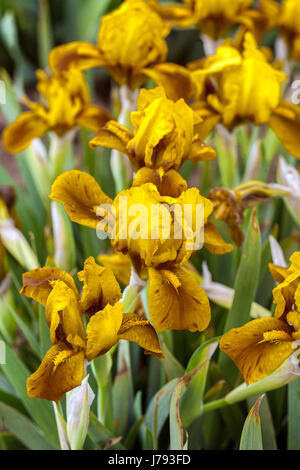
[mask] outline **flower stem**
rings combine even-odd
[[[122,154],[116,150],[112,150],[111,157],[111,168],[115,184],[116,193],[118,193],[124,189],[126,189],[130,186],[132,178],[132,168],[129,160],[127,156]],[[119,124],[125,126],[130,127],[130,113],[135,109],[136,101],[136,92],[131,91],[127,86],[122,86],[120,89],[120,93],[121,109],[118,120]]]
[[[204,405],[202,410],[203,414],[207,412],[215,410],[223,407],[227,405],[229,405],[228,404],[225,399],[226,398],[222,398],[217,400],[209,402],[205,404]]]

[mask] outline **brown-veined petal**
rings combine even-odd
[[[285,148],[289,153],[295,157],[300,159],[300,145],[298,135],[299,137],[300,125],[300,110],[299,106],[283,101],[281,101],[278,108],[274,110],[269,120],[269,124],[272,129],[280,140]]]
[[[200,161],[209,161],[215,159],[217,155],[216,151],[211,147],[205,144],[197,137],[198,138],[194,138],[192,144],[191,149],[188,155],[188,159],[192,161],[193,163],[197,163]]]
[[[80,113],[76,120],[78,125],[90,130],[96,132],[103,127],[106,123],[112,119],[112,117],[110,113],[104,109],[98,106],[93,105],[89,105]]]
[[[195,103],[193,107],[197,116],[201,118],[201,122],[194,127],[195,133],[198,137],[198,139],[202,142],[207,138],[221,119],[221,114],[217,113],[211,108],[203,107],[204,105],[200,103],[199,104]]]
[[[83,349],[85,346],[85,334],[83,322],[82,313],[78,299],[75,294],[73,289],[69,289],[63,281],[58,280],[56,281],[52,281],[52,286],[53,288],[48,297],[46,307],[46,317],[48,325],[50,329],[51,342],[54,344],[64,339],[75,348],[79,347]]]
[[[196,70],[193,73],[193,78],[196,82],[198,78],[204,75],[209,75],[218,73],[229,67],[235,66],[239,66],[242,61],[242,57],[238,50],[230,46],[225,45],[219,47],[214,55],[208,57],[205,61],[202,69]]]
[[[292,310],[293,306],[295,302],[295,293],[300,281],[300,271],[295,271],[289,275],[277,286],[273,290],[273,298],[276,305],[275,316],[276,318],[280,318],[288,311]]]
[[[46,266],[44,267],[35,269],[31,271],[24,273],[22,277],[23,281],[23,286],[20,292],[26,296],[35,300],[43,305],[46,305],[48,297],[53,287],[51,283],[54,281],[59,280],[64,282],[66,286],[73,290],[77,298],[80,298],[73,278],[66,272],[60,269],[55,267]]]
[[[141,167],[136,174],[133,181],[132,186],[140,186],[147,183],[153,183],[157,188],[161,196],[179,197],[182,192],[187,190],[187,183],[184,179],[177,171],[172,169],[165,172],[164,170],[160,169],[156,170],[145,167]]]
[[[26,149],[30,144],[33,139],[38,138],[44,135],[48,129],[47,123],[32,111],[28,111],[21,114],[16,120],[5,128],[2,134],[2,142],[3,146],[7,152],[15,154],[20,153]]]
[[[149,278],[149,314],[156,331],[160,332],[169,329],[178,330],[201,331],[205,330],[209,324],[211,316],[210,304],[206,294],[192,275],[184,269],[162,270],[151,268],[148,270]]]
[[[271,263],[269,263],[269,269],[271,274],[273,278],[276,282],[281,283],[289,274],[288,268],[277,266]]]
[[[102,254],[97,257],[97,261],[105,267],[110,269],[114,274],[117,280],[126,286],[129,284],[130,280],[132,263],[131,262],[129,255],[125,255],[120,252],[109,254]]]
[[[161,351],[157,335],[154,329],[151,325],[149,321],[136,314],[125,314],[123,318],[122,324],[118,333],[118,338],[133,342],[137,344],[145,350],[145,354],[150,354],[155,356],[159,358],[163,358],[163,352]]]
[[[84,369],[84,351],[77,352],[67,348],[64,343],[58,343],[51,347],[46,354],[39,368],[27,380],[27,392],[30,397],[46,399],[52,401],[58,402],[65,393],[80,385],[83,377]]]
[[[79,280],[84,283],[81,298],[81,305],[84,312],[89,313],[93,311],[94,313],[104,308],[108,303],[114,305],[122,296],[120,287],[113,273],[110,269],[100,266],[96,263],[93,257],[89,257],[84,264],[84,268],[78,275]]]
[[[300,271],[300,251],[296,251],[298,252],[294,252],[289,259],[291,263],[290,269],[295,270],[299,269]]]
[[[62,203],[71,220],[78,223],[95,229],[103,217],[97,215],[97,210],[100,205],[105,204],[111,205],[112,201],[102,190],[94,178],[87,173],[76,170],[72,170],[63,173],[56,179],[52,186],[51,191],[50,198],[58,202]]]
[[[93,137],[89,143],[90,148],[94,148],[99,146],[119,150],[121,153],[128,154],[127,147],[128,142],[133,138],[133,135],[128,129],[117,122],[112,120],[107,123],[98,133],[95,137]]]
[[[218,254],[223,254],[231,252],[235,247],[231,244],[224,241],[224,240],[216,228],[211,222],[206,222],[204,229],[204,245],[211,253]]]
[[[291,335],[291,328],[284,322],[275,318],[261,318],[252,321],[239,328],[235,328],[223,335],[220,341],[220,349],[230,357],[236,364],[243,376],[247,384],[255,382],[269,375],[277,369],[294,350],[293,345],[293,339]]]
[[[55,73],[67,70],[71,68],[75,68],[81,70],[89,69],[95,67],[100,67],[105,65],[105,62],[97,46],[86,42],[73,42],[55,47],[50,53],[49,58],[49,63],[51,70]]]
[[[118,332],[121,326],[123,317],[123,311],[124,307],[123,303],[119,302],[112,306],[108,303],[105,308],[92,316],[89,321],[86,329],[87,337],[86,356],[88,360],[92,360],[99,355],[103,354],[111,349],[118,341]]]
[[[157,12],[164,20],[169,22],[174,25],[185,28],[189,27],[195,23],[195,18],[192,10],[184,5],[180,5],[175,3],[171,5],[161,5],[158,0],[147,0],[148,2]]]
[[[191,79],[191,73],[188,69],[177,64],[171,63],[162,63],[164,64],[159,64],[152,68],[144,69],[143,72],[146,76],[150,78],[158,85],[163,87],[165,91],[167,98],[176,101],[182,97],[186,102],[191,98],[194,92],[194,87],[193,83]]]

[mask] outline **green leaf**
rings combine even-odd
[[[12,432],[28,449],[35,450],[54,450],[54,447],[49,444],[44,438],[43,435],[38,426],[34,425],[35,424],[18,411],[13,408],[12,407],[0,402],[0,423]]]
[[[175,378],[180,377],[184,374],[184,369],[177,359],[176,359],[168,348],[162,336],[161,341],[161,348],[164,354],[164,358],[161,361],[165,370],[168,380],[169,381]]]
[[[264,396],[263,394],[256,402],[254,406],[251,409],[246,419],[243,429],[240,444],[240,450],[263,450],[262,436],[260,418],[259,414],[259,410],[260,404]]]
[[[261,426],[263,446],[264,450],[277,450],[276,436],[272,418],[271,411],[269,405],[268,397],[269,396],[265,395],[264,400],[262,400],[260,407],[260,412]],[[258,398],[258,395],[252,397],[247,400],[250,406],[253,406]]]
[[[106,446],[108,442],[113,442],[117,437],[109,430],[102,425],[95,415],[91,411],[90,415],[90,419],[88,431],[88,435],[93,442],[97,445],[104,447]],[[118,442],[113,447],[117,450],[125,450],[125,448],[122,444]]]
[[[177,384],[172,394],[170,405],[170,450],[181,450],[185,448],[184,439],[184,433],[180,415],[180,400],[182,392],[182,387],[184,387],[183,379],[180,379]]]
[[[216,135],[215,142],[216,140],[216,148],[218,156],[218,162],[220,170],[222,182],[223,186],[230,189],[239,183],[238,167],[237,165],[236,140],[235,136],[225,131],[222,135],[219,131]]]
[[[77,35],[79,40],[84,41],[94,41],[98,30],[100,25],[100,18],[106,13],[112,2],[112,0],[101,0],[101,3],[97,0],[85,0],[85,2],[81,4],[80,13],[77,17],[78,18],[77,25]],[[90,25],[87,29],[86,25]]]
[[[53,46],[53,42],[51,28],[51,22],[49,2],[48,0],[39,0],[39,11],[37,27],[39,60],[40,66],[41,68],[46,69],[48,66],[48,56]]]
[[[114,427],[117,433],[124,435],[126,431],[129,422],[133,407],[133,389],[131,373],[129,342],[121,340],[118,345],[118,368],[112,389],[113,399],[113,405]]]
[[[144,417],[141,417],[134,423],[126,435],[125,444],[126,449],[133,449],[134,447],[135,442],[138,436],[142,425],[144,421]]]
[[[143,450],[153,450],[155,449],[153,435],[150,430],[146,425],[145,428],[145,433],[143,443]]]
[[[4,390],[0,389],[0,402],[1,402],[13,408],[17,411],[21,412],[21,413],[26,415],[27,413],[20,399],[18,398],[14,395]]]
[[[172,395],[176,386],[178,382],[178,379],[173,379],[158,391],[152,399],[148,407],[145,418],[145,424],[149,429],[153,436],[154,442],[154,447],[157,448],[157,444],[159,435],[166,420],[169,415],[170,409],[170,403]]]
[[[243,248],[240,264],[236,276],[234,287],[235,292],[233,302],[226,321],[224,329],[224,333],[234,328],[242,326],[250,320],[251,305],[254,300],[257,289],[260,271],[261,253],[261,238],[258,220],[256,214],[256,209],[253,209],[249,222],[247,236]],[[219,360],[219,365],[225,376],[232,386],[237,375],[237,370],[234,364],[228,356],[221,352]]]
[[[288,421],[287,419],[288,427],[288,450],[300,450],[300,380],[298,379],[288,384]]]
[[[6,364],[1,366],[1,370],[5,375],[12,386],[16,391],[28,412],[41,429],[47,439],[55,448],[59,448],[59,445],[55,418],[51,403],[45,400],[31,398],[27,395],[26,388],[26,382],[30,374],[29,370],[27,368],[17,356],[15,352],[6,344]]]
[[[19,94],[23,92],[26,61],[19,45],[18,32],[16,19],[13,10],[8,10],[1,19],[0,26],[0,31],[2,38],[2,40],[7,48],[15,64],[15,89],[17,89]]]
[[[186,391],[181,400],[181,408],[180,408],[182,423],[186,429],[197,417],[201,415],[203,407],[203,398],[205,389],[207,374],[209,366],[209,362],[218,345],[219,340],[218,338],[214,338],[199,346],[193,354],[189,361],[188,365],[186,369],[186,374],[199,370],[191,380]]]
[[[0,69],[0,79],[4,82],[5,86],[6,96],[6,104],[0,104],[0,109],[4,116],[5,120],[9,123],[13,122],[17,118],[21,111],[21,108],[16,95],[13,85],[9,76],[5,69]]]
[[[39,345],[35,337],[32,333],[31,328],[25,323],[21,317],[14,309],[11,305],[7,304],[7,306],[16,323],[22,332],[29,343],[31,347],[38,357],[41,358],[40,349]]]

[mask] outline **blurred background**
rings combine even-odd
[[[11,82],[17,97],[20,102],[24,93],[34,100],[38,97],[36,89],[36,70],[40,68],[48,70],[48,55],[53,46],[73,41],[87,41],[96,43],[101,17],[118,7],[123,0],[0,0],[0,78],[6,83]],[[183,64],[203,56],[202,42],[198,30],[175,30],[168,36],[169,50],[168,60]],[[107,72],[103,69],[94,69],[85,73],[89,82],[93,102],[108,107],[111,95],[111,80]],[[17,167],[15,158],[8,158],[0,143],[0,163],[6,168],[16,181],[22,184],[20,173]],[[7,107],[0,110],[0,133],[9,120],[4,114],[8,112]]]
[[[96,43],[101,17],[118,7],[123,0],[0,0],[0,78],[7,84],[12,81],[14,91],[19,102],[25,93],[33,100],[37,98],[36,83],[36,70],[40,68],[48,70],[48,53],[54,46],[72,41],[87,41]],[[167,60],[184,65],[203,56],[203,44],[197,29],[174,29],[167,39],[169,47],[169,55]],[[86,73],[90,86],[93,102],[108,106],[111,95],[111,81],[107,72],[103,68],[90,70]],[[15,158],[5,158],[5,153],[0,143],[0,162],[13,176],[15,180],[22,184],[21,178],[18,171]],[[3,108],[0,112],[0,133],[7,121],[11,121],[10,116],[4,116],[9,110]],[[276,31],[269,31],[264,40],[265,45],[272,46],[276,35]],[[167,1],[160,0],[160,3],[171,3]]]

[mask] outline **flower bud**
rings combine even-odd
[[[81,385],[67,393],[67,433],[70,444],[72,450],[81,450],[84,444],[88,429],[90,408],[95,396],[88,383],[88,374],[82,381]]]
[[[55,202],[51,202],[51,212],[53,228],[54,248],[54,258],[56,266],[69,272],[74,268],[75,258],[75,247],[72,229],[70,220],[66,213],[61,205]]]
[[[8,219],[4,220],[0,218],[0,238],[7,251],[18,261],[21,266],[28,270],[34,269],[38,267],[39,263],[35,254],[23,234],[15,226],[12,219]]]

